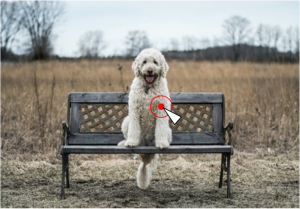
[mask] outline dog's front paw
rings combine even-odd
[[[135,147],[139,145],[139,141],[137,140],[126,140],[125,144],[123,144],[127,147]]]
[[[168,148],[170,145],[170,143],[166,140],[162,141],[160,141],[155,143],[155,146],[160,149]]]
[[[123,140],[119,142],[117,146],[125,146],[126,140]]]

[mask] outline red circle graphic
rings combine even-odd
[[[158,97],[164,97],[168,99],[170,101],[171,105],[171,112],[173,108],[173,105],[171,101],[168,97],[163,95],[158,95],[160,96],[157,96],[153,99],[152,100],[150,104],[150,109],[152,114],[156,117],[160,118],[164,118],[168,116],[168,115],[161,117],[158,116],[154,114],[151,108],[151,107],[153,100],[157,98]],[[159,105],[161,105],[160,103]]]

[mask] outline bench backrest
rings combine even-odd
[[[128,93],[93,93],[73,92],[69,93],[68,104],[68,121],[70,136],[67,143],[74,145],[80,144],[99,145],[115,145],[120,141],[124,139],[121,129],[122,120],[128,115]],[[223,131],[224,117],[224,95],[221,93],[170,93],[170,98],[173,104],[173,112],[178,114],[183,117],[174,125],[170,122],[170,126],[173,134],[173,140],[172,144],[224,144],[224,135]],[[150,100],[149,102],[149,112],[150,110]]]

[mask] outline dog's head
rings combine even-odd
[[[160,77],[166,77],[167,72],[169,68],[169,67],[164,57],[161,52],[157,50],[152,48],[148,48],[141,51],[139,55],[136,58],[132,65],[132,70],[133,70],[136,77],[142,77],[146,83],[147,84],[153,84]]]

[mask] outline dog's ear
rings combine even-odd
[[[161,54],[162,68],[161,73],[162,77],[166,77],[166,75],[169,69],[169,67],[166,61],[164,56],[162,55]]]
[[[138,77],[140,74],[140,69],[138,60],[138,56],[133,63],[132,65],[132,69],[136,77]]]

